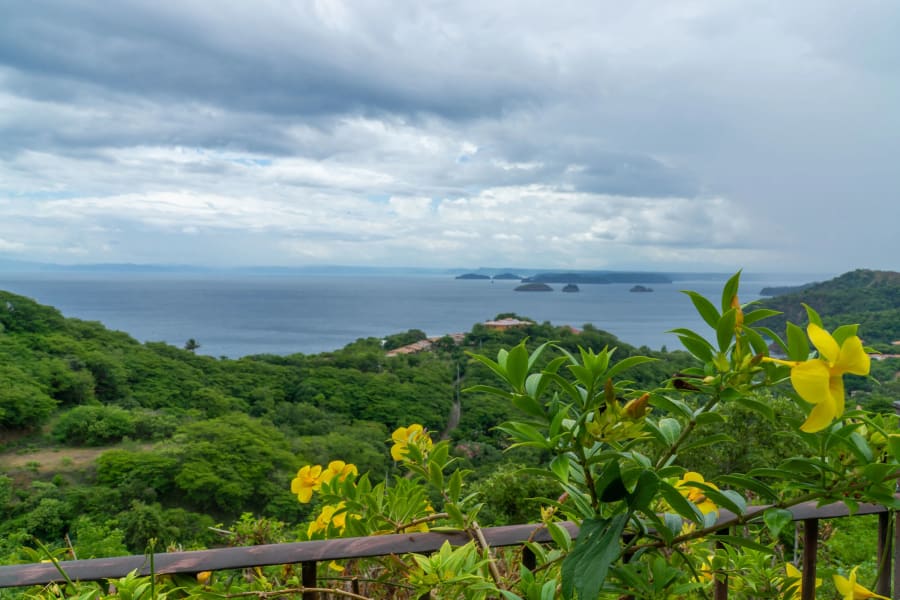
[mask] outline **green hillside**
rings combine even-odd
[[[864,339],[868,345],[889,345],[894,341],[900,340],[900,272],[861,270],[846,273],[829,281],[814,284],[805,289],[764,300],[760,305],[783,312],[781,316],[769,318],[765,323],[777,332],[783,333],[786,319],[799,324],[806,321],[806,312],[801,304],[805,303],[815,308],[821,315],[826,326],[834,327],[841,323],[858,323]]]
[[[564,349],[617,347],[616,361],[640,353],[659,359],[628,372],[638,388],[654,388],[694,363],[686,352],[664,353],[635,348],[587,324],[580,333],[544,322],[498,332],[476,324],[459,345],[448,336],[424,352],[389,357],[385,351],[422,338],[416,329],[382,339],[360,339],[338,351],[314,355],[256,356],[233,360],[208,357],[161,343],[142,343],[98,324],[65,317],[53,308],[13,294],[0,291],[0,515],[0,564],[26,559],[20,548],[36,537],[59,549],[73,543],[81,558],[143,552],[150,539],[186,548],[298,538],[279,523],[301,524],[317,507],[298,503],[288,487],[299,466],[348,459],[378,482],[392,475],[388,440],[394,428],[416,422],[450,439],[462,465],[475,471],[473,489],[490,499],[481,513],[482,524],[502,524],[534,518],[536,505],[527,498],[546,495],[545,483],[519,473],[519,465],[540,465],[548,457],[527,448],[508,451],[504,435],[493,428],[516,414],[509,402],[486,393],[459,393],[463,388],[494,383],[494,375],[466,351],[493,356],[527,338],[530,349],[551,339]],[[767,301],[766,306],[784,307],[796,322],[806,322],[799,303],[808,302],[829,322],[860,322],[865,341],[896,339],[898,274],[857,271],[806,290]],[[746,435],[747,415],[733,414],[718,428],[736,428],[737,445],[684,457],[690,467],[710,473],[726,472],[749,457],[762,462],[774,461],[783,449],[779,443]],[[873,361],[873,380],[855,378],[846,385],[856,402],[887,411],[900,394],[896,360]],[[799,411],[793,400],[771,402],[783,414]],[[211,528],[216,524],[235,533],[226,540]]]
[[[619,358],[639,351],[588,325],[580,334],[544,323],[501,332],[476,324],[460,346],[447,337],[427,352],[389,357],[385,350],[421,338],[420,331],[401,332],[387,340],[361,339],[337,351],[315,355],[257,356],[233,360],[203,356],[161,343],[140,343],[124,333],[109,330],[98,323],[65,318],[58,310],[10,293],[0,292],[0,474],[0,563],[33,535],[58,547],[68,534],[84,557],[143,551],[149,539],[197,547],[223,543],[209,526],[234,523],[243,513],[300,524],[312,508],[298,503],[288,488],[300,465],[346,458],[381,480],[393,469],[386,449],[393,428],[418,421],[434,432],[445,432],[459,389],[493,381],[486,367],[467,358],[466,349],[494,353],[528,337],[532,346],[551,339],[574,352],[578,345],[599,349],[607,345],[619,346]],[[445,433],[456,442],[461,459],[486,478],[502,465],[541,459],[521,450],[503,454],[503,436],[492,428],[512,415],[512,406],[487,394],[464,394],[456,425]],[[674,353],[636,373],[647,382],[660,381],[687,362],[686,353]],[[525,498],[538,494],[519,490],[507,494],[512,500],[484,512],[496,520],[514,519]]]

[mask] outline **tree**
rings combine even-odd
[[[185,344],[184,349],[190,352],[195,353],[195,351],[202,346],[193,338],[189,338]]]

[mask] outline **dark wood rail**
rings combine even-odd
[[[457,546],[467,543],[470,538],[465,532],[427,532],[255,546],[154,554],[154,569],[157,574],[192,573],[283,564],[303,564],[304,587],[313,587],[315,583],[315,566],[317,562],[410,553],[428,553],[438,550],[445,541]],[[815,597],[816,557],[819,520],[851,516],[847,507],[841,502],[817,507],[813,502],[792,507],[793,519],[804,523],[804,539],[803,600],[811,600]],[[150,575],[150,564],[147,556],[124,556],[112,558],[66,561],[59,563],[72,581],[88,581],[122,577],[134,570],[143,575]],[[894,559],[892,550],[900,539],[900,527],[894,527],[894,539],[889,539],[890,513],[881,505],[861,504],[856,515],[879,514],[879,558],[889,556],[890,560],[882,560],[876,593],[890,595],[892,574],[900,582],[900,563]],[[61,574],[51,562],[0,566],[0,588],[32,585],[63,581]],[[527,524],[482,529],[488,545],[498,547],[522,545],[527,541],[551,542],[546,529],[539,525]],[[716,600],[727,598],[727,582],[717,582],[715,593]],[[723,510],[718,521],[725,524],[735,515]],[[576,538],[578,531],[574,523],[563,523],[571,535]],[[767,506],[752,506],[747,513],[752,516],[765,510]],[[893,598],[900,598],[896,591]]]

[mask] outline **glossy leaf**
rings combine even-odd
[[[778,508],[770,508],[763,512],[763,519],[772,537],[777,539],[781,531],[793,521],[793,515],[789,510]]]
[[[731,276],[723,287],[721,299],[721,308],[723,313],[727,312],[732,306],[733,298],[737,295],[740,281],[741,270]]]
[[[713,304],[706,298],[700,294],[693,291],[683,290],[682,292],[689,296],[696,310],[703,320],[713,329],[715,329],[721,316],[719,312]]]
[[[582,524],[579,536],[571,553],[567,555],[562,564],[561,572],[562,578],[562,592],[564,597],[569,598],[592,599],[598,596],[605,580],[610,566],[620,553],[621,536],[628,518],[623,514],[609,519],[586,519]]]

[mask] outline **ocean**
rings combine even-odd
[[[562,285],[552,284],[554,292],[514,292],[519,281],[457,280],[451,275],[270,275],[214,273],[0,273],[0,288],[58,308],[65,316],[100,322],[111,329],[124,331],[140,341],[161,341],[182,347],[190,337],[200,343],[199,354],[233,358],[256,354],[312,354],[338,349],[359,338],[380,337],[416,328],[432,336],[469,331],[473,325],[510,311],[539,322],[580,327],[588,322],[634,346],[680,348],[677,338],[665,332],[676,327],[691,327],[702,333],[711,332],[696,314],[689,299],[679,291],[692,288],[717,303],[726,276],[690,276],[671,284],[651,284],[653,293],[630,293],[631,284],[582,284],[578,293],[560,293]],[[741,302],[757,299],[763,286],[794,285],[824,278],[810,275],[747,275],[742,278]]]

